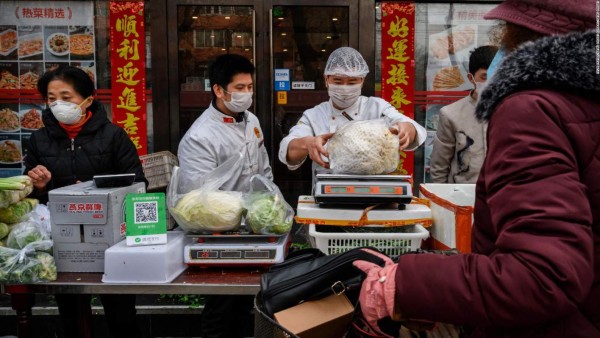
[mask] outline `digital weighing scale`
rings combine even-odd
[[[315,201],[322,207],[329,205],[353,204],[358,205],[384,203],[390,203],[409,204],[412,199],[412,187],[410,183],[411,176],[407,175],[356,175],[321,173],[317,173],[315,182],[314,197]]]
[[[291,245],[289,233],[282,235],[267,235],[253,234],[242,231],[222,234],[186,234],[187,237],[191,239],[192,243],[188,244],[184,247],[184,262],[189,265],[204,266],[268,266],[282,262],[287,254],[290,243]]]

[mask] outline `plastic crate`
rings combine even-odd
[[[146,178],[149,182],[148,190],[150,191],[165,188],[169,184],[172,172],[174,166],[178,165],[178,160],[175,155],[168,151],[162,151],[160,152],[140,156],[140,157]]]
[[[380,228],[374,227],[349,227],[327,226],[317,226],[314,224],[309,224],[309,236],[312,245],[326,254],[334,254],[347,251],[356,247],[369,246],[375,247],[393,259],[397,258],[401,254],[419,249],[423,240],[429,237],[429,233],[421,224],[417,224],[400,227],[391,228],[387,227]],[[393,229],[399,232],[390,232]],[[348,232],[353,230],[361,232]]]

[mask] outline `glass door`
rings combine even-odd
[[[304,111],[329,99],[324,82],[323,71],[330,53],[337,48],[345,46],[357,47],[357,29],[351,31],[350,27],[357,22],[356,1],[330,1],[324,6],[315,1],[313,5],[306,5],[307,1],[295,1],[296,5],[289,1],[280,1],[282,4],[274,4],[270,11],[270,44],[272,83],[271,97],[272,107],[272,129],[273,150],[270,154],[276,182],[290,204],[295,206],[299,195],[311,194],[311,161],[306,161],[297,171],[291,171],[278,160],[279,143],[289,132],[290,128],[296,124]]]
[[[208,74],[208,66],[218,56],[229,53],[242,55],[255,63],[255,13],[253,5],[233,5],[205,4],[213,1],[196,1],[195,4],[182,4],[172,5],[168,8],[176,15],[169,15],[169,27],[175,27],[175,32],[169,32],[169,39],[168,44],[176,40],[176,52],[171,49],[169,61],[171,114],[178,114],[171,117],[171,148],[175,149],[179,141],[193,123],[210,104],[212,97]],[[256,111],[253,106],[250,111]]]
[[[166,3],[167,28],[165,45],[168,50],[168,61],[166,65],[168,76],[168,89],[164,96],[156,93],[156,100],[168,100],[169,113],[169,148],[176,152],[179,141],[195,120],[210,104],[211,98],[207,72],[209,63],[217,56],[227,53],[238,53],[252,60],[256,68],[254,105],[250,110],[258,117],[265,136],[265,145],[268,151],[276,182],[292,206],[296,206],[298,195],[311,193],[310,163],[295,171],[289,171],[286,166],[280,163],[277,156],[281,139],[287,135],[291,127],[296,124],[304,111],[328,99],[322,73],[329,55],[334,49],[344,46],[351,46],[358,49],[359,39],[359,9],[373,1],[343,0],[330,0],[325,3],[321,0],[231,0],[226,2],[218,0],[170,0]],[[276,71],[284,74],[283,88],[274,88]],[[371,26],[360,30],[363,35],[375,35]]]

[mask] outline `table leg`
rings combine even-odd
[[[77,307],[78,305],[79,320],[78,327],[79,337],[84,338],[92,338],[91,331],[92,317],[91,306],[90,302],[91,296],[89,295],[82,295],[78,298]]]
[[[32,331],[30,331],[30,324],[32,313],[32,308],[35,302],[35,294],[31,293],[11,293],[11,300],[12,308],[16,311],[17,321],[17,332],[19,338],[28,338],[32,336]]]

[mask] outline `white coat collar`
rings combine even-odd
[[[214,100],[213,102],[212,100],[209,108],[210,118],[215,121],[218,122],[228,124],[233,124],[244,123],[242,122],[236,122],[234,117],[223,113],[219,110],[218,110],[214,104]],[[247,112],[244,112],[246,118],[247,120]]]

